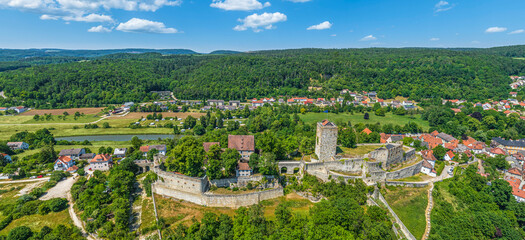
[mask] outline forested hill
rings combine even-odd
[[[152,53],[150,52],[159,53],[164,55],[181,54],[196,54],[198,53],[191,50],[185,49],[116,49],[94,50],[76,50],[54,49],[0,49],[0,61],[17,61],[23,59],[49,57],[69,57],[86,58],[99,57],[112,54],[123,53],[132,53],[136,54],[145,53]]]
[[[525,58],[525,45],[518,45],[514,46],[495,47],[491,48],[477,48],[455,49],[451,49],[454,50],[476,52],[484,54],[488,54],[501,56],[517,58]]]
[[[507,98],[509,91],[510,75],[525,73],[525,61],[468,51],[458,51],[439,49],[356,49],[334,50],[312,49],[297,49],[296,50],[264,51],[248,53],[212,55],[194,55],[128,54],[85,61],[37,66],[0,73],[0,91],[5,91],[6,95],[17,101],[23,100],[25,105],[39,107],[95,106],[104,104],[151,100],[149,91],[160,90],[173,91],[176,97],[182,99],[241,99],[283,95],[292,96],[333,97],[342,89],[369,91],[377,91],[380,98],[390,98],[401,95],[417,100],[424,98],[458,98],[476,100]],[[322,87],[322,91],[308,92],[310,86]],[[3,105],[17,104],[11,100],[0,100]]]

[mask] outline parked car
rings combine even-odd
[[[40,175],[36,178],[42,178],[44,176]]]

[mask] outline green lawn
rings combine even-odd
[[[421,119],[421,115],[412,115],[414,116],[407,115],[403,116],[395,115],[391,113],[387,113],[386,116],[382,117],[377,116],[373,113],[369,113],[369,120],[364,120],[364,114],[360,113],[351,114],[349,113],[341,113],[337,114],[333,113],[308,113],[304,114],[299,114],[300,118],[307,123],[319,122],[325,119],[335,122],[341,121],[346,122],[350,121],[354,125],[358,123],[365,123],[373,124],[380,123],[381,125],[388,124],[400,125],[404,125],[409,122],[415,122],[425,130],[428,130],[429,126],[427,122]]]
[[[382,146],[380,145],[365,145],[361,146],[357,146],[356,148],[349,148],[341,147],[339,148],[343,151],[342,152],[341,154],[347,157],[361,157],[366,154],[371,152],[380,147]]]
[[[428,202],[428,187],[422,188],[394,187],[393,190],[387,190],[387,193],[383,195],[391,207],[405,225],[414,236],[419,240],[423,235],[426,227],[425,212]]]

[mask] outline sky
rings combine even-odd
[[[448,1],[424,0],[137,0],[0,0],[0,48],[17,48],[104,49],[124,48],[189,49],[203,53],[219,50],[249,51],[254,50],[301,48],[356,48],[379,47],[487,47],[525,44],[525,20],[523,16],[525,0],[452,0]]]

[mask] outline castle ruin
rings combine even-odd
[[[337,142],[338,134],[338,130],[337,126],[333,123],[327,120],[322,121],[317,123],[316,144],[315,149],[315,153],[317,156],[319,161],[323,162],[324,161],[331,161],[336,155]]]

